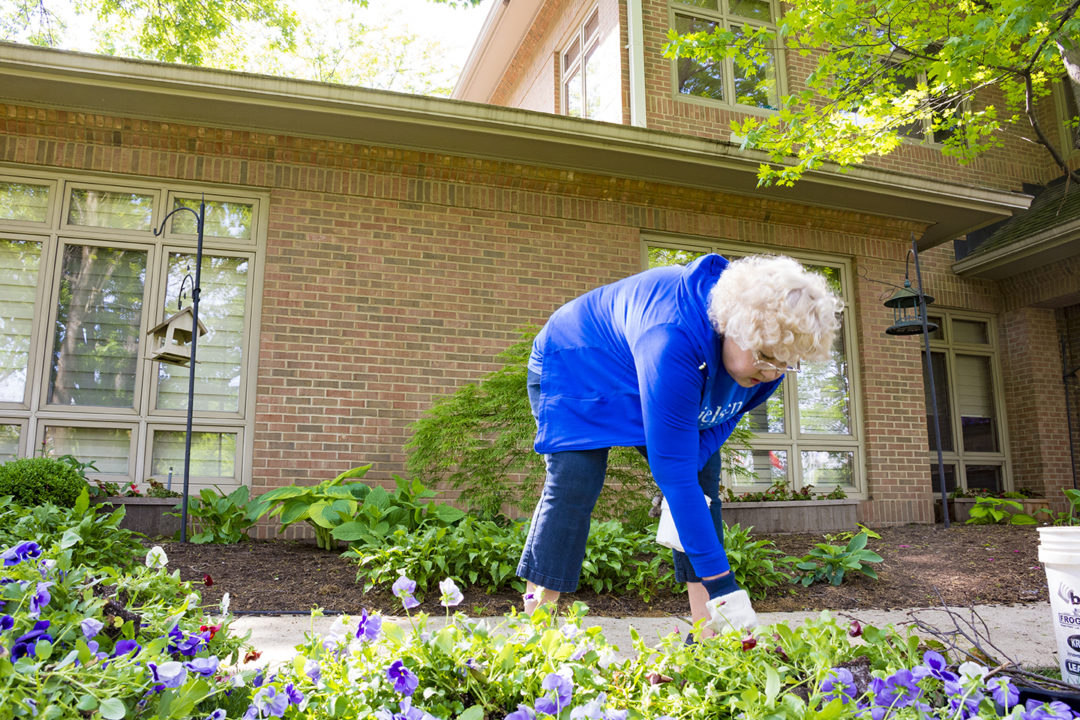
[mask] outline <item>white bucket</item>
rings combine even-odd
[[[1062,680],[1073,685],[1080,685],[1080,527],[1039,527],[1038,531],[1040,536],[1038,559],[1045,567]]]

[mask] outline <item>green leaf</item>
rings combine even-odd
[[[99,711],[101,716],[107,720],[122,720],[126,715],[126,707],[122,701],[116,698],[106,698],[100,702]]]
[[[765,665],[766,683],[765,692],[767,704],[770,706],[774,705],[780,690],[780,677],[776,670],[770,665]]]
[[[482,720],[484,716],[484,711],[482,706],[474,705],[467,709],[458,716],[458,720]]]

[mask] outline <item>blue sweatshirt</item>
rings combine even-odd
[[[716,535],[696,474],[730,435],[742,415],[771,396],[781,379],[746,389],[738,385],[722,365],[723,338],[713,328],[707,316],[707,296],[728,263],[721,256],[710,253],[685,266],[658,267],[590,291],[556,310],[536,337],[528,367],[541,374],[536,451],[542,453],[624,446],[646,446],[653,477],[667,500],[684,549],[699,577],[721,574],[729,569],[728,558]]]

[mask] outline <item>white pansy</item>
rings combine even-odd
[[[969,661],[961,664],[958,669],[959,673],[965,680],[974,679],[982,680],[989,672],[988,668],[978,663]]]
[[[145,560],[146,566],[150,568],[162,568],[168,565],[168,558],[165,552],[161,546],[155,545],[147,553]]]

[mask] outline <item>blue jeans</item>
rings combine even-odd
[[[536,506],[517,572],[519,576],[541,587],[562,593],[577,590],[585,554],[591,515],[604,483],[609,448],[591,450],[559,452],[545,455],[547,474],[542,494]],[[723,527],[719,495],[720,455],[717,451],[699,473],[698,479],[704,493],[712,499],[710,511],[719,540],[723,543]],[[673,550],[673,562],[677,582],[699,582],[700,578],[683,552]],[[529,371],[528,380],[529,399],[535,416],[539,397],[539,375]]]

